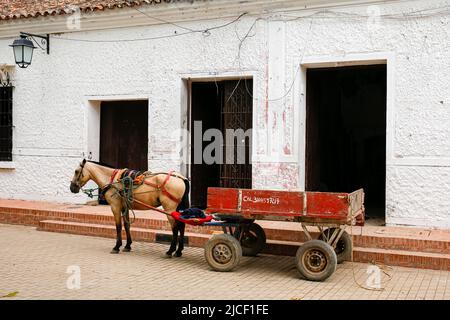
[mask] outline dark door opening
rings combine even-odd
[[[108,101],[101,103],[100,128],[100,161],[118,168],[124,168],[135,169],[145,171],[148,169],[148,101]]]
[[[226,129],[241,129],[245,132],[252,128],[252,94],[253,82],[251,79],[234,80],[211,82],[192,82],[191,97],[191,199],[191,205],[202,208],[206,207],[207,193],[207,187],[217,187],[252,188],[251,142],[248,136],[244,139],[234,139],[233,146],[227,145]],[[223,144],[222,148],[224,163],[207,164],[202,156],[201,163],[195,163],[194,150],[201,148],[202,152],[213,141],[202,141],[202,145],[198,147],[193,131],[195,121],[201,121],[202,127],[201,137],[209,129],[217,129],[221,131],[223,139]],[[246,154],[244,163],[238,163],[236,153]],[[233,152],[234,163],[226,163],[226,156]]]
[[[360,188],[365,189],[366,218],[385,218],[386,143],[386,65],[364,66],[315,69],[307,69],[306,128],[306,191],[350,192]]]

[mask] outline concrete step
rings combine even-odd
[[[399,266],[426,269],[443,270],[450,271],[450,254],[419,252],[408,251],[359,247],[353,247],[353,262],[376,263],[391,266]],[[266,247],[262,252],[279,255],[295,256],[298,248],[303,243],[295,242],[290,242],[273,240],[269,240]]]
[[[41,220],[38,225],[37,230],[41,231],[65,233],[83,235],[103,237],[116,239],[116,230],[114,225],[97,224],[74,222],[51,220]],[[131,233],[133,241],[156,242],[160,242],[169,243],[173,232],[163,230],[131,227]],[[187,246],[202,247],[210,237],[209,235],[199,234],[187,232],[185,235],[185,242]],[[123,246],[126,242],[126,235],[124,229],[122,232]],[[112,246],[115,246],[112,241]]]
[[[74,222],[54,220],[41,220],[36,229],[40,231],[55,232],[102,237],[116,239],[116,230],[114,225],[97,224]],[[172,233],[166,230],[142,228],[131,227],[131,232],[133,241],[155,242],[164,243],[170,243]],[[267,240],[267,244],[262,253],[278,255],[288,255],[295,256],[296,251],[301,244],[292,242],[273,240]],[[203,247],[212,235],[197,233],[185,232],[185,245],[195,247]],[[122,231],[122,237],[124,245],[126,237],[125,231]],[[114,246],[113,241],[110,246]],[[220,231],[215,232],[220,233]]]
[[[445,254],[422,252],[418,252],[399,250],[394,250],[370,248],[355,247],[354,250],[353,257],[354,261],[369,262],[374,262],[386,265],[419,268],[450,271],[450,254]]]
[[[433,234],[428,230],[410,228],[380,227],[374,227],[368,226],[362,227],[352,227],[348,226],[346,230],[349,234],[353,234],[353,242],[355,247],[374,248],[390,250],[394,250],[450,254],[450,232],[434,230]],[[257,221],[265,230],[267,239],[296,242],[302,242],[306,241],[306,237],[299,224],[295,223],[264,221]],[[308,227],[313,238],[317,238],[320,234],[318,228]]]
[[[373,262],[390,265],[450,271],[450,254],[425,253],[400,250],[374,249],[375,248],[354,247],[353,258],[355,262]],[[115,238],[116,234],[115,227],[111,225],[82,223],[53,220],[42,220],[38,226],[38,230],[44,231],[57,232],[113,238]],[[166,242],[170,241],[171,235],[170,231],[154,229],[148,229],[132,227],[132,234],[133,240],[139,241],[158,242]],[[262,253],[278,255],[283,255],[294,256],[298,248],[302,243],[298,242],[291,242],[279,240],[268,240],[267,244]],[[203,247],[211,235],[197,233],[187,232],[185,241],[187,246],[199,247]],[[124,232],[122,238],[126,240]]]
[[[428,237],[425,235],[412,236],[402,235],[391,235],[382,233],[376,234],[373,232],[366,232],[362,234],[357,234],[353,233],[353,242],[356,247],[367,248],[374,248],[388,250],[394,250],[429,253],[444,254],[450,254],[450,239],[435,239]]]
[[[374,248],[390,250],[398,250],[450,254],[450,231],[433,231],[410,228],[365,227],[361,229],[360,227],[348,227],[346,232],[353,233],[354,247]],[[27,208],[16,208],[0,207],[0,223],[5,223],[31,225],[38,225],[40,220],[53,220],[97,224],[114,226],[114,218],[108,208],[89,207],[79,210],[77,206],[69,206],[58,210]],[[267,239],[273,240],[295,242],[304,242],[306,238],[299,223],[265,221],[257,221],[265,230]],[[152,211],[136,211],[136,217],[132,227],[137,228],[171,231],[170,226],[165,215]],[[220,227],[186,225],[186,232],[209,235],[217,231],[221,231]],[[319,233],[317,228],[311,228],[313,237],[317,237]]]
[[[74,210],[71,211],[71,208],[75,209],[77,207],[69,207],[64,210],[57,210],[22,208],[19,209],[15,208],[0,207],[0,223],[19,224],[24,225],[37,226],[41,220],[53,220],[86,223],[95,224],[114,225],[114,218],[112,213],[108,210],[97,210],[97,213],[91,209],[86,211]],[[171,231],[171,228],[166,216],[155,211],[136,211],[134,216],[131,214],[130,220],[133,221],[132,226],[136,228],[146,228]],[[187,225],[186,231],[191,232],[207,234],[211,234],[216,231],[220,231],[221,227],[211,227],[213,226],[204,227]]]

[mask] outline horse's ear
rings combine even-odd
[[[82,164],[84,165],[86,163],[86,159],[83,159]]]

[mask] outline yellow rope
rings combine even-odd
[[[371,261],[370,264],[377,266],[388,278],[389,279],[385,282],[380,281],[380,285],[388,283],[391,279],[392,281],[392,275],[387,272],[388,269],[389,271],[393,270],[393,268],[384,264],[376,263],[375,261]],[[353,253],[352,254],[352,269],[353,279],[356,284],[361,288],[366,290],[375,291],[384,291],[385,287],[376,288],[372,287],[368,287],[359,283],[358,282],[355,275],[355,268],[353,258]],[[353,246],[353,224],[350,224],[350,229],[352,240],[352,246]],[[363,229],[361,225],[361,232],[360,236],[362,237],[362,231]],[[353,247],[352,247],[352,251],[353,251]]]

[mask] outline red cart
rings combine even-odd
[[[208,205],[207,213],[214,215],[215,221],[204,223],[210,225],[222,226],[224,233],[215,235],[205,244],[205,258],[212,269],[219,271],[230,271],[238,265],[242,255],[253,256],[262,251],[266,242],[264,229],[253,221],[257,220],[275,220],[299,222],[304,230],[307,240],[297,251],[295,262],[299,273],[306,279],[316,281],[323,281],[333,274],[338,263],[351,258],[352,250],[352,239],[344,229],[349,225],[362,225],[364,221],[364,193],[362,189],[349,193],[308,192],[220,188],[209,188],[207,201]],[[320,232],[319,239],[312,239],[308,226],[317,226]]]

